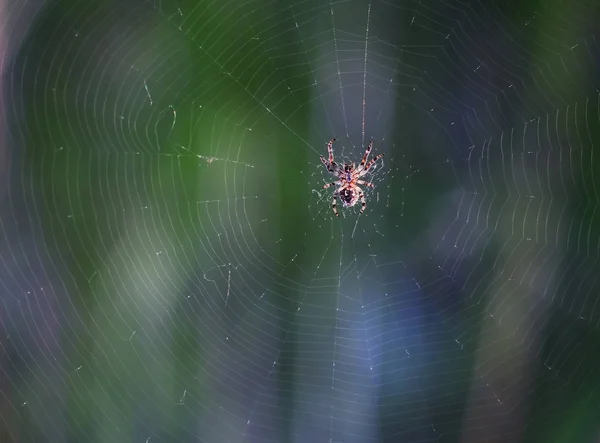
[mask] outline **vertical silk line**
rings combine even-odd
[[[365,137],[365,115],[366,93],[366,80],[367,64],[368,44],[369,30],[370,18],[371,4],[370,2],[368,8],[367,23],[365,41],[364,65],[363,76],[363,87],[362,110],[362,144],[364,147]]]

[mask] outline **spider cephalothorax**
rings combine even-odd
[[[332,205],[333,210],[336,216],[340,216],[337,210],[337,197],[339,196],[344,206],[349,207],[353,206],[360,198],[362,205],[360,213],[363,213],[366,207],[366,203],[363,191],[358,185],[362,185],[374,188],[373,184],[359,179],[367,174],[372,165],[378,160],[384,156],[384,154],[380,154],[373,159],[367,164],[366,162],[373,145],[372,140],[369,144],[358,167],[353,163],[347,164],[346,162],[341,168],[334,160],[332,144],[337,140],[335,138],[330,140],[327,146],[329,158],[327,161],[323,156],[320,157],[321,161],[330,173],[336,176],[338,180],[324,186],[325,189],[334,185],[338,187],[334,193]]]

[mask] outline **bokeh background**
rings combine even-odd
[[[389,0],[305,1],[1,1],[0,45],[2,82],[0,148],[0,442],[346,442],[597,442],[600,437],[600,37],[598,1]],[[367,209],[341,208],[339,219],[331,211],[332,189],[321,189],[331,179],[319,161],[332,137],[338,160],[358,161],[370,139],[383,158],[368,177],[377,187],[367,191]]]

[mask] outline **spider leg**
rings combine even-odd
[[[375,184],[374,186],[372,183],[364,181],[365,180],[357,180],[356,183],[362,185],[367,186],[373,188],[375,188]]]
[[[377,155],[375,158],[371,159],[364,169],[360,172],[360,176],[362,176],[366,174],[367,172],[372,166],[376,161],[384,157],[384,153]]]
[[[325,166],[330,173],[337,173],[339,169],[339,167],[334,160],[333,150],[332,146],[333,144],[336,140],[336,138],[334,138],[329,141],[327,145],[328,153],[328,160],[327,160],[322,156],[320,156],[320,160]]]
[[[334,162],[333,148],[332,147],[333,143],[337,140],[336,139],[335,137],[328,142],[327,146],[329,158],[329,163],[333,164]]]
[[[338,192],[335,192],[333,195],[332,208],[335,215],[339,217],[339,214],[337,210],[337,200]]]
[[[365,211],[366,207],[366,202],[365,197],[363,192],[359,187],[355,185],[354,188],[358,191],[360,200],[361,200],[361,207],[360,214],[361,214]]]
[[[336,185],[340,185],[342,183],[339,181],[334,181],[336,182],[329,183],[324,185],[323,189],[326,189],[332,186]]]
[[[329,173],[336,174],[337,174],[339,170],[339,166],[335,162],[329,163],[328,162],[324,157],[320,156],[320,159],[321,161],[327,169]]]
[[[368,157],[371,151],[373,145],[373,141],[370,141],[368,146],[364,154],[359,167],[359,170],[362,170],[364,167]]]

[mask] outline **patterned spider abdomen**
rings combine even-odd
[[[339,194],[342,201],[345,206],[352,206],[356,201],[356,196],[354,191],[350,188],[345,188],[341,190]]]

